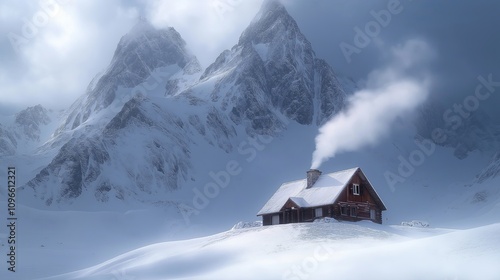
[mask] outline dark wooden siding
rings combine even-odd
[[[334,218],[342,220],[354,221],[365,220],[371,220],[370,210],[375,210],[375,219],[372,220],[377,223],[381,223],[382,221],[381,215],[381,211],[376,204],[364,203],[354,202],[338,202],[334,207],[335,211],[334,214]],[[342,207],[345,207],[346,213],[342,213]]]
[[[367,189],[368,185],[368,181],[362,181],[358,174],[355,174],[352,179],[347,185],[347,187],[343,189],[338,198],[337,201],[350,202],[366,202],[370,203],[375,204],[376,202]],[[359,184],[360,186],[360,195],[354,195],[353,192],[353,184]]]
[[[313,221],[314,217],[314,210],[310,208],[304,208],[306,209],[302,209],[302,221],[306,222],[311,221]]]
[[[331,217],[340,220],[353,221],[370,220],[370,211],[371,209],[375,210],[375,218],[374,222],[378,223],[382,223],[382,211],[374,204],[354,202],[339,202],[333,205],[328,205],[320,207],[310,208],[302,208],[294,210],[271,214],[262,215],[264,226],[272,225],[272,216],[279,215],[279,224],[303,222],[311,222],[320,217],[315,217],[315,208],[322,208],[322,217]],[[347,215],[342,215],[341,210],[342,205],[343,206],[348,208]],[[352,216],[351,211],[352,207],[356,207],[356,215]]]
[[[370,220],[370,210],[375,210],[375,218],[373,221],[378,223],[382,223],[381,209],[377,204],[377,202],[370,193],[367,188],[371,187],[367,180],[363,180],[360,175],[356,173],[339,195],[333,207],[333,216],[338,219],[351,221]],[[353,194],[353,184],[358,184],[360,187],[360,194],[358,195]],[[341,206],[348,207],[347,215],[342,215],[341,210]],[[352,211],[350,209],[355,206],[356,212],[354,216],[351,215]]]
[[[271,214],[268,214],[262,215],[263,223],[264,226],[271,225],[272,225],[272,217],[275,215],[279,215],[279,218],[280,224],[283,223],[283,213],[275,213]]]
[[[263,221],[263,225],[265,226],[267,225],[271,225],[272,223],[272,215],[270,214],[266,214],[268,215],[263,215],[262,217]]]

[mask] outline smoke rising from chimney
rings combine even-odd
[[[342,152],[355,151],[365,146],[374,145],[385,135],[390,131],[391,126],[398,117],[410,112],[425,101],[428,95],[429,82],[427,78],[414,78],[404,73],[411,71],[418,64],[430,56],[431,52],[427,44],[420,40],[410,40],[398,48],[393,48],[390,52],[395,61],[385,69],[372,72],[369,76],[366,89],[356,91],[349,100],[346,110],[336,115],[319,129],[319,134],[315,137],[316,148],[313,154],[311,169],[318,169],[323,162]]]

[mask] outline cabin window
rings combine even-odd
[[[370,218],[371,220],[375,220],[376,218],[376,214],[375,209],[370,209]]]
[[[323,216],[322,209],[323,208],[316,208],[315,211],[315,217],[321,217]]]
[[[351,207],[350,216],[352,217],[356,217],[357,215],[357,208],[355,207]]]
[[[360,195],[360,185],[358,184],[353,184],[353,194],[356,195]]]
[[[279,215],[273,215],[272,218],[272,225],[280,224],[279,223]]]
[[[348,208],[345,206],[341,206],[341,215],[347,216],[348,214]]]

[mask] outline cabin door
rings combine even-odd
[[[375,214],[375,209],[370,209],[370,218],[371,220],[375,220],[376,219]]]
[[[286,224],[291,223],[295,223],[299,222],[299,218],[298,209],[292,208],[286,208],[283,213],[283,219],[282,223]]]

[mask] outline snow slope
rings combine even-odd
[[[336,279],[430,279],[498,279],[500,272],[499,262],[500,240],[498,233],[500,229],[499,223],[468,230],[453,230],[430,228],[417,228],[377,225],[370,222],[355,223],[343,222],[326,223],[295,224],[232,230],[206,237],[188,240],[159,243],[137,249],[100,263],[89,268],[44,279],[159,279]]]
[[[3,262],[8,245],[7,241],[8,233],[0,230],[0,251],[3,257],[0,272],[0,279],[25,279],[33,279],[76,270],[104,261],[115,256],[143,246],[162,241],[174,239],[176,231],[181,231],[177,223],[163,211],[159,209],[120,211],[97,211],[93,212],[73,211],[50,211],[36,209],[17,204],[16,213],[18,219],[16,223],[16,250],[17,260],[15,273],[9,272]],[[189,229],[182,228],[183,235],[194,236],[194,233],[189,234]],[[0,209],[7,209],[7,204],[1,201]]]

